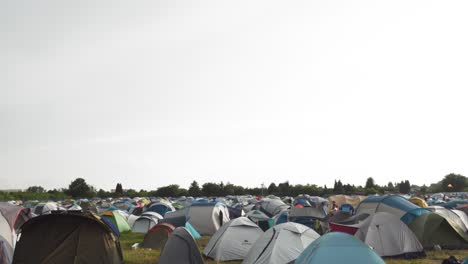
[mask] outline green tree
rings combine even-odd
[[[93,196],[94,195],[93,188],[87,184],[85,180],[82,178],[78,178],[71,182],[67,191],[67,195],[68,194],[74,198],[88,198]]]
[[[32,187],[28,187],[26,191],[26,192],[33,193],[44,193],[45,191],[45,189],[43,187],[39,186],[30,186]]]
[[[375,187],[375,183],[373,178],[372,177],[368,177],[370,178],[367,178],[365,186],[365,189],[370,189]]]
[[[188,195],[190,196],[197,197],[201,196],[201,190],[199,185],[197,181],[193,181],[190,186],[188,190]]]
[[[179,185],[174,184],[166,186],[162,187],[161,187],[156,190],[155,195],[161,197],[175,197],[179,196]]]
[[[446,175],[442,181],[441,183],[441,187],[443,191],[448,192],[456,192],[463,191],[468,184],[467,183],[467,178],[464,176],[459,174],[449,173],[451,174]]]
[[[124,191],[123,190],[122,184],[121,183],[117,183],[115,190],[115,193],[119,195],[123,195]]]
[[[278,189],[275,183],[272,182],[272,184],[271,182],[267,189],[268,194],[276,194],[278,191]]]
[[[222,195],[221,193],[222,191],[221,186],[215,183],[214,183],[209,182],[202,185],[202,194],[205,196],[217,196]]]

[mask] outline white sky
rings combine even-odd
[[[408,179],[413,184],[434,183],[452,171],[468,176],[468,77],[468,3],[464,1],[285,1],[113,1],[0,1],[0,189],[17,188],[39,185],[49,188],[67,187],[74,178],[81,177],[98,188],[111,189],[119,182],[126,188],[151,189],[174,183],[187,188],[191,181],[222,181],[251,187],[272,182],[311,183],[332,186],[334,179],[363,186],[367,177],[373,177],[379,185]]]

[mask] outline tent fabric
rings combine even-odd
[[[40,203],[36,205],[33,209],[33,213],[36,215],[49,214],[53,211],[59,210],[57,203],[53,202],[48,202],[46,203]]]
[[[268,215],[270,217],[271,217],[277,214],[283,210],[289,208],[289,206],[285,204],[282,200],[278,199],[270,199],[266,198],[268,199],[263,199],[261,202],[261,211],[262,211]]]
[[[189,223],[191,222],[186,222],[185,224],[185,228],[189,231],[194,238],[194,239],[198,239],[202,237],[200,233]]]
[[[132,227],[132,232],[135,233],[147,233],[149,229],[150,229],[158,223],[158,219],[153,217],[147,216],[141,216],[137,219],[136,219]]]
[[[368,218],[360,227],[354,236],[373,248],[380,256],[387,257],[394,257],[413,258],[426,256],[425,255],[423,247],[411,230],[397,217],[389,213],[381,212]]]
[[[407,212],[407,213],[399,219],[407,225],[408,225],[418,216],[424,214],[432,212],[426,208],[417,208]]]
[[[280,264],[288,263],[295,260],[306,247],[315,240],[321,236],[310,228],[303,225],[291,222],[282,224],[278,225],[271,228],[261,235],[252,247],[244,259],[243,264]]]
[[[24,223],[28,220],[30,219],[30,209],[21,206],[13,205],[9,203],[5,202],[0,202],[0,214],[3,215],[8,222],[12,230],[16,230]]]
[[[146,234],[143,240],[142,245],[143,248],[162,249],[166,243],[171,233],[175,230],[174,226],[168,223],[159,223],[149,230]]]
[[[164,216],[163,220],[160,222],[166,222],[171,224],[175,226],[176,227],[184,227],[187,221],[188,221],[189,215],[190,207],[186,207],[186,208],[173,212],[167,212]]]
[[[5,264],[9,264],[12,262],[13,254],[13,249],[11,245],[7,242],[5,238],[0,235],[0,263]]]
[[[200,234],[205,235],[213,235],[222,225],[230,221],[229,212],[225,204],[219,203],[193,203],[188,213],[190,223]]]
[[[322,220],[326,217],[326,213],[324,212],[322,208],[306,207],[298,208],[293,206],[290,210],[289,216],[290,218],[295,217],[308,217]]]
[[[419,207],[409,201],[403,197],[398,195],[385,195],[381,196],[370,196],[368,197],[360,203],[356,210],[356,215],[360,214],[365,213],[372,215],[378,212],[387,212],[393,214],[399,218],[409,211]]]
[[[167,241],[162,252],[159,260],[159,264],[171,264],[175,263],[192,264],[203,264],[204,262],[201,255],[197,245],[194,239],[188,230],[184,227],[177,227]]]
[[[104,218],[105,218],[109,221],[118,229],[119,233],[120,233],[132,230],[131,229],[131,228],[127,222],[121,214],[116,211],[106,211],[108,212],[104,212],[101,217]]]
[[[468,230],[466,222],[464,222],[464,220],[466,221],[466,218],[462,219],[459,215],[452,210],[439,206],[430,206],[426,208],[431,211],[441,215],[445,218],[449,219],[455,223],[462,229],[465,234]]]
[[[163,200],[160,201],[149,205],[147,209],[147,211],[150,211],[155,212],[163,216],[168,212],[172,212],[177,210],[173,207],[171,203]]]
[[[311,243],[300,255],[294,263],[297,264],[307,264],[324,263],[331,264],[354,263],[379,264],[385,264],[381,257],[373,250],[358,239],[348,234],[337,232],[331,232],[333,233],[328,233]]]
[[[431,250],[436,244],[445,249],[464,249],[468,248],[468,237],[459,226],[448,218],[436,213],[431,212],[429,213],[423,214],[416,217],[414,219],[408,226],[413,232],[424,247]]]
[[[21,235],[14,252],[13,264],[34,263],[42,264],[51,263],[73,263],[77,264],[94,263],[123,263],[123,259],[120,245],[118,240],[108,226],[99,220],[98,217],[90,213],[64,213],[62,214],[51,214],[39,216],[32,219],[25,223],[21,228]]]
[[[418,197],[413,197],[409,199],[410,202],[422,208],[424,208],[428,207],[428,206],[427,202],[423,199]]]
[[[14,232],[12,230],[7,220],[4,216],[0,214],[0,260],[5,260],[4,264],[5,263],[11,263],[11,260],[13,253],[15,238]]]
[[[254,223],[246,217],[240,217],[235,219],[234,219],[221,227],[211,238],[203,252],[204,255],[213,259],[216,261],[222,261],[243,260],[254,243],[264,232]]]

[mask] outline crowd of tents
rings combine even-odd
[[[139,198],[66,200],[59,202],[18,201],[0,202],[0,264],[21,263],[124,263],[119,239],[122,232],[144,233],[144,238],[138,246],[144,248],[160,250],[159,263],[203,263],[206,258],[220,262],[227,261],[241,261],[245,264],[278,263],[384,263],[384,258],[424,258],[427,250],[448,249],[468,249],[468,201],[461,197],[450,197],[444,194],[435,194],[430,197],[406,197],[398,195],[368,196],[352,196],[338,195],[326,198],[306,195],[295,197],[275,197],[232,196],[213,198],[180,197],[176,198]],[[203,236],[210,236],[210,240],[201,253],[196,241]]]

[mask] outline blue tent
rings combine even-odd
[[[408,225],[418,216],[431,212],[430,210],[423,208],[417,208],[407,212],[407,213],[400,218],[400,220],[404,222],[407,226]]]
[[[378,264],[386,264],[379,255],[368,246],[355,237],[345,233],[337,232],[331,232],[333,233],[328,233],[317,239],[308,246],[300,255],[294,263],[299,264],[325,263],[330,264],[355,263]]]

